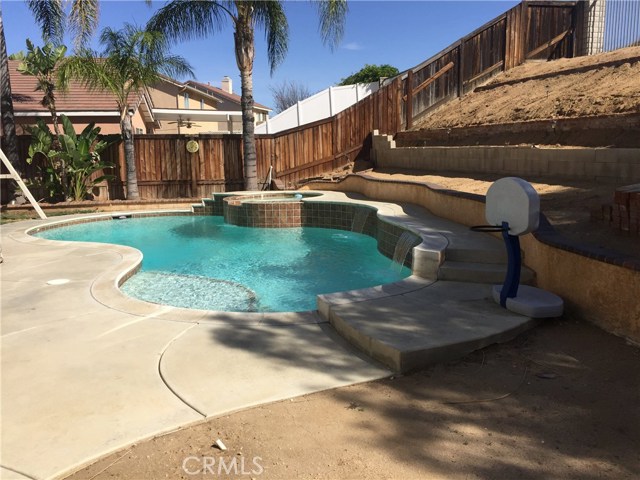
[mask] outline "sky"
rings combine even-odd
[[[273,104],[270,88],[280,85],[285,81],[294,81],[314,93],[336,84],[342,79],[358,71],[366,64],[389,64],[403,71],[417,65],[517,4],[518,0],[485,0],[397,1],[393,0],[365,1],[349,0],[344,37],[339,47],[333,51],[322,43],[318,29],[317,11],[310,1],[289,1],[284,2],[289,25],[289,46],[286,58],[271,76],[263,30],[255,33],[256,46],[253,79],[255,101],[268,106]],[[218,86],[225,75],[232,79],[234,93],[240,94],[240,79],[235,60],[232,27],[230,23],[225,29],[206,39],[175,43],[171,52],[183,56],[191,64],[197,81]],[[41,34],[24,2],[20,0],[0,0],[8,54],[26,49],[25,40],[29,37],[36,45],[42,45]],[[150,6],[142,0],[101,0],[99,31],[106,26],[116,29],[121,28],[126,22],[143,26],[156,10],[167,2],[154,0]],[[92,47],[101,50],[95,34]],[[72,42],[69,38],[66,42],[71,48]]]

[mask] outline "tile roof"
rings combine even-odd
[[[58,111],[117,111],[117,105],[115,97],[109,92],[96,90],[92,91],[77,81],[72,81],[67,92],[56,92],[56,107]],[[35,77],[18,73],[17,68],[20,62],[16,60],[9,60],[9,74],[11,83],[13,104],[15,112],[48,111],[41,103],[43,95],[41,91],[36,90],[37,82]],[[131,103],[137,103],[137,98],[133,97]]]
[[[226,92],[226,91],[218,87],[213,86],[209,84],[205,84],[194,80],[189,80],[185,83],[196,87],[208,91],[211,95],[221,97],[228,100],[238,104],[239,106],[241,103],[241,98],[239,95]],[[260,109],[271,110],[271,108],[261,104],[257,102],[254,102],[254,106]]]

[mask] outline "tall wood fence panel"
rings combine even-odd
[[[146,199],[163,198],[201,198],[208,197],[214,192],[243,189],[241,142],[241,135],[201,135],[197,137],[178,135],[139,135],[134,138],[135,155],[139,192],[141,197]],[[125,199],[126,183],[126,166],[122,142],[113,145],[103,153],[102,158],[115,164],[114,168],[106,172],[114,175],[115,179],[102,186],[97,199]],[[186,148],[187,142],[192,139],[198,141],[199,149],[194,153],[188,152]]]

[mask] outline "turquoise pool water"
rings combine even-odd
[[[86,241],[127,245],[141,250],[144,255],[142,269],[121,287],[126,294],[147,301],[187,308],[229,311],[296,311],[315,310],[317,294],[359,289],[397,281],[410,275],[410,269],[395,264],[377,250],[376,240],[368,236],[347,231],[311,227],[276,229],[248,228],[225,224],[222,217],[196,216],[171,216],[126,219],[78,224],[40,232],[38,237],[56,240]]]

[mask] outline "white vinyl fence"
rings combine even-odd
[[[357,84],[345,86],[332,86],[301,101],[286,110],[255,127],[255,133],[261,134],[278,132],[331,117],[351,106],[379,89],[379,81],[368,84]]]

